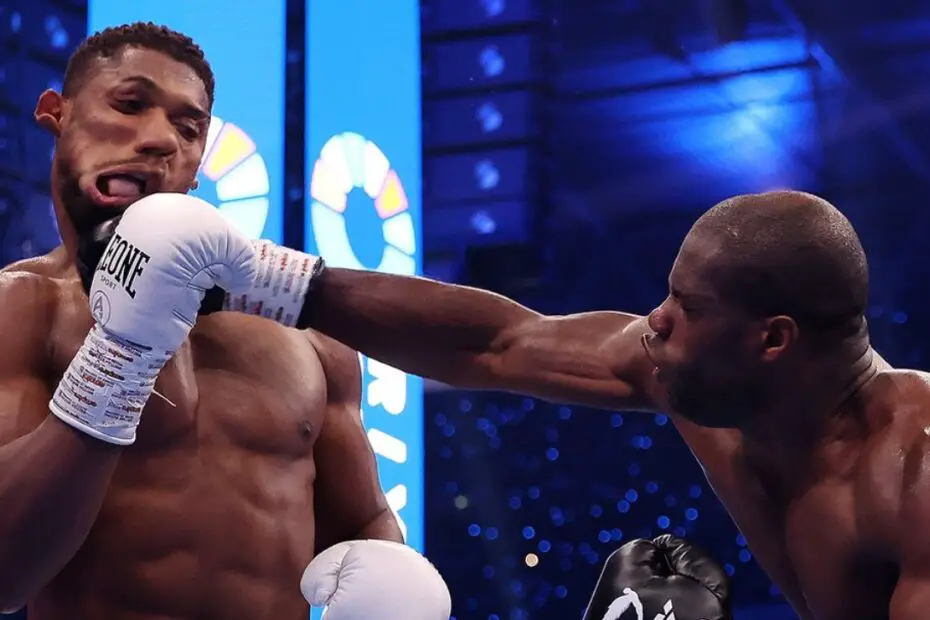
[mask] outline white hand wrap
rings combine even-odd
[[[169,352],[148,351],[106,333],[99,325],[95,324],[59,383],[50,403],[52,413],[71,426],[101,440],[120,445],[127,445],[134,442],[142,411],[152,393],[158,373],[171,356]]]

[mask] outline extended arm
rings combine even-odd
[[[504,390],[525,393],[547,399],[602,407],[625,408],[651,408],[655,405],[649,391],[652,368],[641,349],[640,337],[648,331],[644,318],[618,312],[596,312],[560,317],[543,316],[509,299],[490,292],[423,279],[327,267],[314,284],[310,302],[313,327],[374,358],[411,373],[467,388]]]
[[[200,313],[230,310],[266,316],[289,326],[309,327],[333,337],[352,348],[405,371],[460,387],[521,392],[548,399],[607,408],[654,409],[658,404],[652,379],[652,368],[640,344],[640,337],[649,330],[644,318],[617,312],[597,312],[561,317],[545,317],[506,298],[486,291],[417,278],[334,268],[320,270],[319,258],[259,240],[254,247],[253,279],[249,288],[229,295],[222,285],[206,294]],[[194,198],[173,196],[158,207],[182,207],[194,211],[200,203]],[[101,229],[99,239],[107,239],[107,232]],[[125,216],[116,229],[125,227]]]

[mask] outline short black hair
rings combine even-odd
[[[62,94],[67,97],[72,97],[80,87],[90,64],[95,58],[110,58],[126,47],[137,47],[161,52],[191,67],[203,82],[211,107],[214,99],[215,80],[213,72],[205,57],[203,50],[188,36],[164,26],[148,22],[138,22],[104,29],[85,39],[69,58],[65,74]]]
[[[869,279],[867,259],[859,238],[849,220],[829,202],[811,194],[795,191],[779,191],[770,193],[737,196],[716,205],[700,218],[692,230],[697,235],[709,234],[719,252],[709,261],[713,282],[725,299],[758,316],[789,315],[800,325],[822,330],[848,327],[857,328],[864,324],[864,314],[868,303]]]

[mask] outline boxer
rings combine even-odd
[[[582,620],[728,620],[732,619],[728,579],[723,569],[704,551],[682,539],[666,534],[651,540],[636,539],[628,542],[608,557]]]
[[[205,147],[215,80],[202,52],[188,37],[150,23],[107,29],[87,39],[70,59],[62,93],[43,92],[36,107],[36,120],[57,138],[50,181],[63,245],[46,256],[12,265],[0,273],[1,340],[0,376],[0,611],[28,606],[29,619],[184,618],[235,620],[306,618],[309,604],[327,607],[328,620],[386,619],[449,620],[450,600],[446,585],[428,561],[407,546],[379,485],[375,460],[360,419],[360,371],[357,353],[319,334],[292,329],[288,316],[278,322],[231,312],[196,319],[205,290],[217,284],[232,292],[250,290],[261,264],[251,243],[230,227],[213,206],[182,195],[193,185]],[[131,206],[137,205],[100,252],[93,237],[94,227]]]
[[[701,464],[712,487],[742,531],[759,562],[803,618],[823,620],[922,620],[930,603],[930,374],[890,367],[871,347],[865,317],[869,266],[857,235],[848,220],[828,202],[807,193],[785,191],[735,197],[711,208],[690,230],[670,271],[668,297],[647,317],[618,312],[595,312],[566,316],[543,316],[491,292],[423,279],[326,267],[314,279],[300,313],[306,323],[365,354],[404,370],[464,388],[510,390],[552,400],[606,408],[667,412]]]

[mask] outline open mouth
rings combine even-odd
[[[107,206],[127,206],[147,194],[147,177],[141,174],[117,172],[101,174],[96,180],[94,188],[99,195],[95,197],[95,201],[100,202]]]

